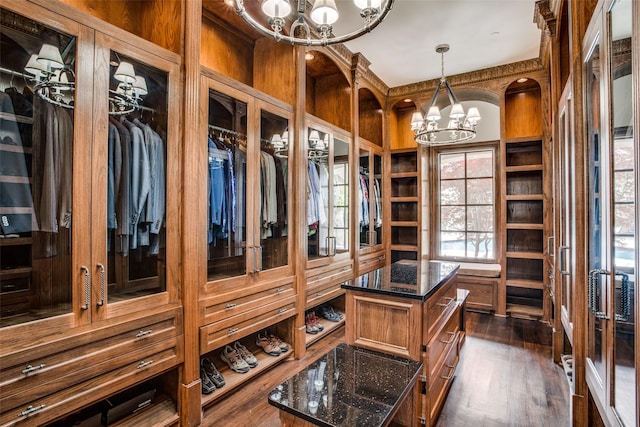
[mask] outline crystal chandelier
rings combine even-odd
[[[109,103],[110,105],[109,114],[114,115],[121,115],[128,114],[140,108],[139,104],[142,100],[142,96],[146,95],[148,92],[146,81],[141,75],[136,75],[132,64],[125,61],[121,61],[113,76],[118,82],[117,86],[115,90],[110,89]]]
[[[412,115],[411,124],[411,128],[415,133],[414,138],[417,143],[430,146],[459,143],[470,141],[476,136],[476,126],[481,119],[479,111],[476,107],[469,108],[468,113],[465,113],[463,108],[457,99],[444,74],[444,55],[449,49],[449,45],[444,44],[436,46],[436,52],[441,54],[441,78],[434,93],[427,113],[424,118],[420,112],[416,112]],[[440,127],[438,122],[441,118],[440,111],[436,103],[440,90],[444,87],[446,89],[451,106],[451,109],[448,122],[446,127]]]
[[[359,8],[363,22],[361,27],[349,33],[337,36],[333,34],[333,24],[339,19],[339,14],[335,0],[315,0],[308,17],[306,16],[307,8],[307,0],[294,0],[297,6],[295,11],[295,15],[290,18],[292,22],[287,35],[282,31],[292,10],[289,0],[262,0],[261,9],[268,19],[269,28],[263,25],[246,10],[243,0],[234,0],[236,13],[242,17],[247,23],[263,34],[272,37],[277,41],[286,41],[293,44],[311,46],[325,46],[338,43],[343,43],[361,36],[369,32],[382,22],[390,11],[395,0],[353,0],[355,5]],[[313,24],[313,30],[309,23]]]
[[[66,67],[58,48],[50,44],[43,44],[38,54],[32,54],[24,68],[27,73],[34,76],[31,79],[35,84],[33,88],[33,92],[37,93],[41,98],[53,104],[66,108],[73,108],[73,93],[75,89],[74,75],[71,69]]]

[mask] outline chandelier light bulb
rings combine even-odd
[[[378,9],[380,8],[382,1],[380,0],[354,0],[354,4],[360,9],[372,9],[370,8]]]
[[[280,19],[287,17],[291,11],[291,6],[287,0],[264,0],[261,7],[263,12],[268,16],[273,19],[277,18]]]

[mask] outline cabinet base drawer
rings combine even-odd
[[[429,408],[428,407],[430,420],[435,420],[439,413],[443,405],[452,382],[459,358],[457,340],[458,336],[456,334],[456,339],[450,347],[446,356],[434,373],[429,378],[428,392]]]
[[[458,306],[449,318],[449,319],[445,325],[433,338],[428,345],[427,350],[427,357],[428,365],[430,369],[429,376],[433,376],[442,359],[449,351],[451,347],[456,347],[459,340],[460,322],[460,306]]]

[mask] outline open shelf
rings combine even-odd
[[[510,287],[515,287],[529,289],[543,289],[544,285],[541,281],[526,280],[522,279],[506,279],[506,285]]]
[[[345,319],[343,312],[343,319],[338,322],[332,322],[323,318],[319,318],[318,321],[324,328],[320,333],[314,334],[305,333],[305,343],[307,347],[321,339],[336,330],[345,325]],[[336,310],[337,313],[341,311]]]
[[[511,258],[507,257],[506,262],[506,277],[507,281],[512,280],[524,280],[538,282],[542,282],[544,278],[544,263],[542,258],[537,259],[531,258]]]
[[[176,425],[179,421],[179,417],[177,412],[175,403],[169,398],[164,396],[150,406],[116,423],[109,425],[116,427],[136,427],[141,425],[157,427],[165,427]]]
[[[522,253],[535,253],[542,254],[544,249],[543,236],[543,230],[533,230],[511,229],[507,229],[506,244],[506,248],[507,253],[511,252]]]
[[[507,223],[512,224],[543,224],[543,200],[507,200],[506,206],[507,210]]]
[[[391,200],[391,217],[392,225],[399,225],[398,222],[408,221],[416,223],[415,224],[417,227],[418,215],[418,211],[417,200],[407,201],[409,202],[401,201],[397,201]]]
[[[417,151],[411,150],[412,151],[400,152],[392,152],[391,173],[393,174],[411,172],[417,173],[418,171]]]
[[[391,197],[418,197],[418,180],[417,176],[411,176],[413,177],[391,178]]]
[[[526,317],[541,318],[543,315],[543,311],[542,307],[527,305],[523,304],[507,303],[507,307],[506,309],[507,313],[515,317],[523,316]]]
[[[506,253],[506,257],[509,258],[531,259],[544,259],[545,255],[545,254],[538,252],[525,252],[507,251]]]
[[[509,167],[514,166],[537,165],[542,164],[542,140],[530,141],[531,139],[520,142],[507,142],[506,147],[506,166]]]

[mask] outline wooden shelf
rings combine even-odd
[[[510,251],[506,252],[506,257],[509,258],[534,259],[544,259],[545,255],[546,254],[538,252],[518,251]]]
[[[391,244],[391,250],[400,251],[418,251],[418,246],[416,245],[411,245],[395,244]]]
[[[392,227],[418,227],[418,222],[416,221],[390,221],[391,228]]]
[[[247,347],[254,355],[258,360],[258,365],[247,372],[243,374],[232,371],[225,362],[222,361],[219,356],[220,348],[207,356],[215,365],[224,378],[226,384],[222,387],[217,389],[212,393],[208,395],[202,395],[201,404],[203,407],[209,405],[232,392],[245,383],[251,380],[262,373],[268,370],[273,366],[287,359],[293,352],[291,343],[288,351],[278,356],[272,356],[267,354],[261,349],[251,348]]]
[[[526,143],[540,141],[543,139],[543,135],[533,135],[531,136],[515,137],[507,138],[505,139],[505,143],[509,144],[514,143]]]
[[[418,202],[418,197],[416,196],[409,196],[405,197],[390,197],[390,202],[393,203],[412,202]]]
[[[166,427],[176,425],[179,421],[179,417],[176,408],[176,404],[168,397],[167,397],[153,404],[147,408],[123,419],[111,425],[115,427],[134,427],[142,425],[153,427]]]
[[[508,173],[513,172],[523,172],[538,171],[542,171],[543,169],[543,165],[541,164],[530,164],[532,165],[510,166],[506,166],[504,171]]]
[[[1,270],[0,273],[0,277],[19,276],[26,276],[30,275],[32,271],[32,267],[18,267],[9,269]]]
[[[506,310],[508,314],[515,315],[520,315],[528,317],[532,317],[539,318],[543,316],[543,309],[538,307],[526,305],[516,304],[507,304]]]
[[[514,200],[529,201],[544,200],[544,196],[541,194],[519,194],[515,195],[506,195],[505,200]]]
[[[318,318],[318,322],[324,327],[323,331],[316,334],[312,334],[306,333],[305,342],[307,347],[321,339],[336,330],[345,325],[345,317],[343,312],[343,317],[341,321],[337,322],[332,322],[327,320],[323,318]]]
[[[528,280],[516,279],[506,279],[506,286],[530,289],[544,289],[544,283],[539,281]]]
[[[411,171],[409,172],[395,172],[390,174],[391,179],[398,178],[413,178],[418,176],[418,173],[415,171]]]
[[[507,229],[513,229],[534,230],[543,230],[544,228],[544,224],[540,224],[520,223],[507,223],[506,226]]]
[[[15,238],[1,238],[0,241],[0,246],[12,246],[27,245],[31,245],[32,243],[32,238],[30,237],[19,237]]]

